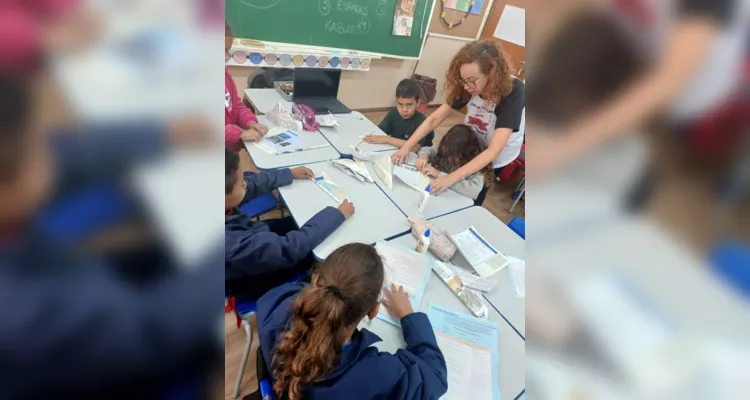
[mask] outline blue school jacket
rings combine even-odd
[[[0,375],[0,399],[46,398],[52,395],[71,395],[75,398],[85,398],[74,394],[106,391],[114,397],[124,396],[119,388],[130,388],[137,392],[147,382],[159,386],[153,379],[160,380],[189,362],[190,357],[219,342],[222,272],[217,268],[223,256],[219,241],[216,253],[192,273],[168,279],[149,287],[135,287],[111,271],[105,261],[93,255],[80,255],[62,247],[29,225],[0,239]],[[104,179],[106,170],[110,175],[124,172],[132,162],[155,156],[166,149],[165,133],[156,124],[130,124],[126,126],[106,127],[88,133],[56,136],[53,145],[58,176],[56,192],[64,192],[73,184],[82,186],[87,179]],[[126,398],[149,398],[141,393]]]
[[[303,226],[284,235],[278,235],[270,230],[268,224],[262,221],[256,222],[238,209],[233,209],[231,215],[225,216],[225,247],[226,251],[225,268],[225,279],[228,280],[253,275],[259,275],[294,267],[331,234],[345,221],[344,215],[335,207],[327,207],[316,214]],[[283,186],[291,184],[293,179],[290,169],[280,169],[246,176],[247,190],[243,203]]]
[[[366,329],[356,330],[349,344],[344,346],[339,365],[335,369],[325,380],[307,389],[305,393],[305,399],[390,399],[394,400],[407,399],[438,399],[447,392],[447,370],[444,358],[437,344],[430,322],[424,313],[417,312],[404,317],[401,321],[404,338],[407,345],[406,349],[400,349],[394,354],[382,352],[371,346],[382,339]],[[275,347],[290,321],[290,310],[299,292],[308,284],[285,284],[270,291],[260,298],[257,303],[257,316],[260,345],[264,358],[270,370]]]

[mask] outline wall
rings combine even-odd
[[[438,79],[438,93],[433,104],[440,104],[443,99],[442,93],[446,71],[453,55],[467,42],[460,40],[428,36],[420,61],[389,58],[373,60],[369,72],[343,71],[339,94],[339,99],[350,108],[359,109],[387,108],[395,105],[395,88],[399,81],[410,76],[415,65],[417,65],[417,73]],[[247,77],[258,69],[254,67],[236,67],[229,67],[229,72],[234,80],[239,93],[243,93],[247,86]]]

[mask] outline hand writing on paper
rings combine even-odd
[[[421,169],[421,172],[429,177],[434,179],[440,176],[440,171],[430,165],[427,165]],[[432,187],[431,190],[432,192]]]
[[[429,161],[428,160],[428,156],[424,154],[421,154],[417,159],[414,165],[416,169],[422,172],[424,172],[423,167],[424,169],[427,165]]]
[[[400,320],[404,317],[414,312],[408,297],[408,294],[403,290],[403,286],[399,286],[398,289],[392,282],[391,289],[384,288],[385,296],[383,300],[383,304],[388,310],[390,314]]]
[[[452,186],[455,182],[454,178],[450,174],[448,175],[440,176],[431,182],[430,187],[430,195],[439,195]]]
[[[314,176],[314,174],[309,168],[305,167],[297,167],[292,169],[291,170],[293,178],[294,179],[312,179]]]
[[[389,136],[377,135],[368,135],[363,137],[363,141],[367,143],[376,144],[390,144],[391,142],[391,137]]]
[[[337,209],[344,215],[345,219],[349,219],[354,213],[355,212],[355,208],[353,204],[348,200],[344,200]]]
[[[261,140],[263,136],[263,134],[262,134],[256,130],[251,128],[251,129],[246,130],[242,133],[241,138],[242,141],[251,142],[257,142]]]
[[[263,136],[267,134],[269,130],[268,126],[263,124],[257,123],[251,123],[248,129],[252,129],[256,131],[262,135],[260,136]]]

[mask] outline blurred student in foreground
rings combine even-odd
[[[80,182],[93,172],[100,177],[103,172],[117,173],[136,162],[151,158],[166,150],[170,142],[184,143],[186,130],[183,125],[170,127],[157,124],[138,124],[113,126],[101,131],[51,136],[36,127],[34,122],[34,100],[27,77],[2,75],[0,80],[0,234],[0,312],[3,322],[0,326],[1,359],[0,366],[0,398],[9,399],[72,395],[78,398],[106,394],[106,398],[145,398],[171,384],[173,378],[182,378],[206,365],[205,356],[212,354],[220,340],[219,291],[222,284],[221,251],[206,259],[206,267],[145,286],[136,287],[114,274],[103,260],[71,253],[37,230],[30,222],[62,182]]]

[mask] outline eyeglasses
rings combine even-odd
[[[457,79],[457,83],[462,85],[466,88],[468,89],[472,89],[476,88],[476,84],[487,75],[483,75],[471,81],[467,81],[460,77]]]

